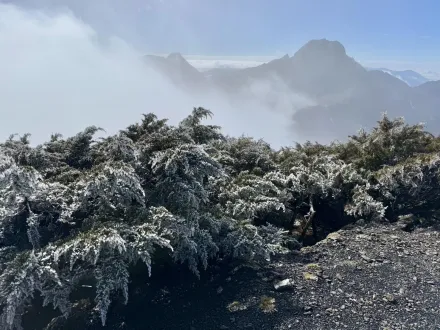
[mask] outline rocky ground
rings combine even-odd
[[[313,246],[278,257],[265,267],[238,267],[231,269],[217,266],[205,274],[199,282],[185,272],[171,276],[161,276],[153,287],[134,285],[128,306],[113,304],[106,329],[155,329],[211,330],[222,329],[314,329],[380,329],[384,330],[405,329],[440,329],[440,232],[432,228],[406,232],[397,225],[375,225],[366,227],[357,226],[332,233],[324,240]],[[93,302],[82,301],[69,321],[55,319],[47,329],[101,329],[96,311],[89,312]],[[28,324],[26,329],[38,329],[34,321],[33,326]]]

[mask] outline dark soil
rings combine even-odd
[[[222,265],[210,268],[199,280],[183,268],[179,271],[158,270],[152,279],[135,277],[127,306],[115,302],[110,309],[106,328],[101,327],[97,312],[93,310],[93,301],[84,300],[79,303],[68,320],[54,319],[46,329],[87,330],[97,329],[158,330],[164,329],[195,330],[236,329],[311,329],[380,329],[384,330],[405,329],[440,329],[440,233],[434,229],[418,229],[413,232],[405,232],[397,224],[347,228],[331,234],[327,238],[315,245],[277,257],[265,267],[235,267]],[[275,290],[274,284],[290,278],[294,285],[288,285],[282,290]],[[34,323],[26,323],[25,330],[43,329]],[[27,319],[34,319],[35,315],[28,315]]]

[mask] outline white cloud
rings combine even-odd
[[[189,113],[193,106],[205,106],[215,112],[214,122],[224,127],[226,133],[234,135],[244,134],[264,138],[275,146],[290,143],[294,137],[289,130],[293,108],[299,104],[307,104],[308,100],[290,94],[277,86],[275,91],[266,86],[263,94],[259,88],[259,96],[276,92],[282,101],[275,109],[262,105],[258,98],[244,96],[234,102],[228,102],[222,94],[215,92],[201,96],[184,93],[169,83],[167,79],[150,70],[138,60],[139,54],[123,40],[116,38],[105,39],[69,12],[46,14],[40,11],[25,10],[16,6],[0,4],[0,70],[1,74],[0,89],[0,138],[5,138],[12,133],[32,133],[32,143],[43,143],[54,131],[69,136],[91,125],[101,126],[109,133],[113,133],[140,119],[142,113],[154,112],[160,117],[169,118],[171,123],[176,123]]]
[[[440,80],[440,74],[439,72],[435,72],[430,70],[420,70],[418,72],[428,79],[433,80]]]
[[[258,66],[266,62],[247,60],[235,60],[213,59],[202,59],[194,60],[188,59],[188,62],[193,66],[201,71],[218,68],[225,68],[240,69]]]
[[[69,13],[48,16],[41,12],[33,11],[26,12],[9,5],[0,5],[0,50],[0,70],[2,77],[0,84],[0,105],[2,116],[0,127],[2,134],[31,132],[34,136],[33,141],[40,142],[45,139],[53,132],[60,132],[66,135],[74,134],[85,127],[94,124],[101,126],[113,133],[141,117],[140,113],[150,111],[153,105],[157,106],[167,98],[165,94],[171,87],[166,81],[145,68],[136,60],[138,56],[127,44],[117,38],[101,41],[92,29],[76,19]],[[166,111],[162,115],[173,115]],[[163,108],[167,109],[166,103]]]
[[[202,71],[205,70],[219,68],[227,68],[240,69],[258,66],[280,57],[281,56],[212,56],[190,55],[183,55],[191,65]]]

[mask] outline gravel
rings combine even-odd
[[[276,330],[289,329],[331,330],[340,329],[379,329],[383,330],[406,329],[440,329],[440,233],[432,228],[406,232],[397,225],[376,224],[369,226],[347,228],[331,234],[324,240],[315,245],[274,258],[270,264],[264,267],[213,267],[199,280],[179,274],[164,278],[153,286],[133,287],[128,305],[115,304],[110,312],[107,329],[155,329],[211,330],[220,329],[272,329]],[[58,320],[46,329],[101,329],[97,315],[89,310],[78,312],[81,316],[73,322]]]

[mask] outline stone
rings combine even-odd
[[[274,286],[275,290],[280,291],[289,290],[293,289],[294,285],[294,283],[293,279],[292,279],[288,278],[290,279],[285,279],[274,284]]]

